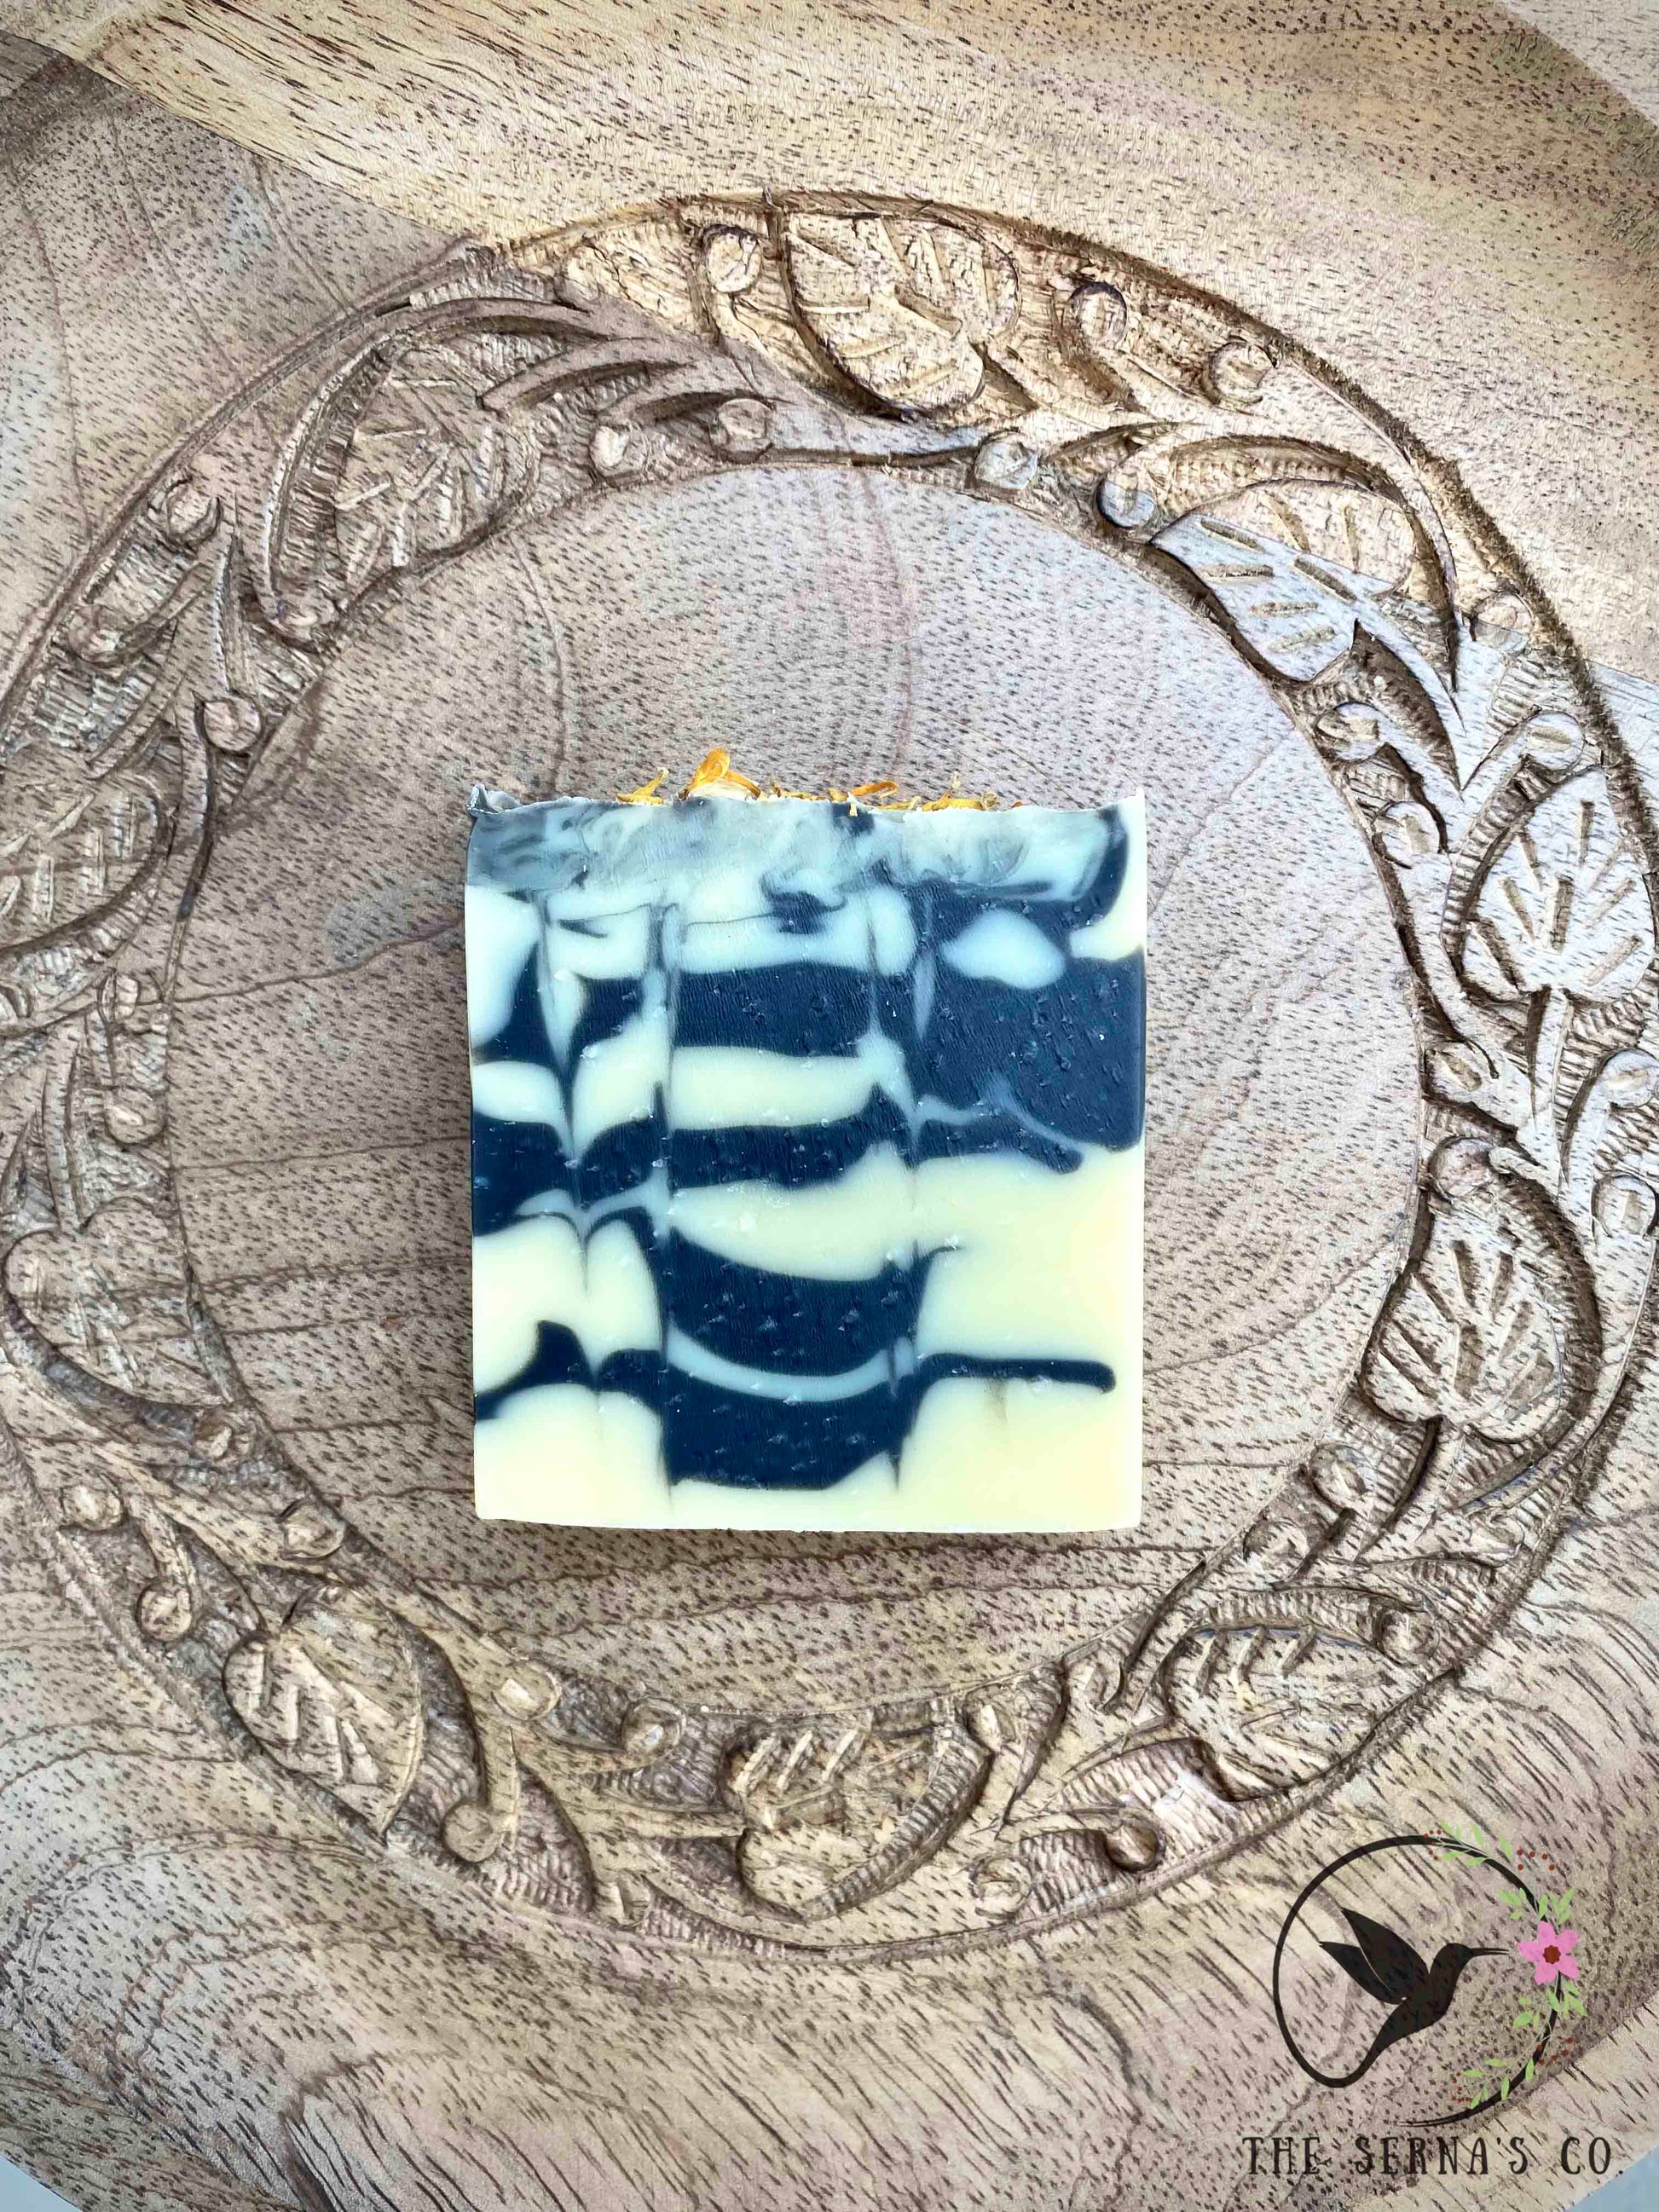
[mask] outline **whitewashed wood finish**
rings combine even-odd
[[[1640,1675],[1592,1662],[1610,1601],[1640,1632],[1640,1377],[1608,1431],[1613,1453],[1520,1612],[1423,1719],[1270,1844],[1233,1851],[1218,1873],[1045,1945],[929,1960],[749,1960],[616,1931],[640,1910],[627,1870],[564,1889],[559,1834],[525,1815],[507,1885],[468,1885],[441,1851],[364,1844],[349,1820],[294,1793],[199,1704],[165,1655],[143,1688],[142,1646],[118,1658],[27,1564],[39,1537],[24,1534],[18,1661],[38,1676],[49,1650],[72,1716],[90,1669],[107,1686],[107,1717],[71,1756],[111,1779],[71,1796],[56,1791],[20,1732],[10,2001],[34,2052],[180,2130],[246,2185],[348,2204],[461,2179],[479,2158],[508,2201],[1227,2201],[1241,2171],[1237,2137],[1272,2127],[1288,2094],[1260,1987],[1293,1874],[1379,1821],[1489,1814],[1495,1791],[1570,1858],[1583,1883],[1603,1886],[1609,2027],[1647,1974],[1645,1911],[1618,1871],[1645,1811],[1626,1742],[1642,1730]],[[348,1117],[338,1158],[374,1157],[387,1116],[429,1117],[434,1097],[410,1016],[439,1018],[457,811],[446,793],[493,763],[459,756],[480,724],[517,745],[520,775],[539,788],[555,723],[605,776],[636,763],[616,734],[657,711],[647,757],[690,703],[700,744],[757,715],[781,758],[836,741],[822,702],[843,666],[863,730],[888,704],[890,670],[945,678],[908,725],[921,757],[954,766],[964,681],[980,702],[1013,677],[1017,705],[985,747],[1036,763],[1054,711],[1030,695],[1073,651],[1091,586],[1020,543],[1001,506],[919,535],[873,505],[798,518],[794,487],[665,495],[526,563],[492,552],[405,595],[284,724],[186,937],[185,1018],[167,1092],[191,1250],[257,1401],[333,1505],[373,1528],[423,1588],[483,1608],[498,1638],[536,1626],[563,1647],[659,1695],[708,1696],[712,1680],[758,1709],[964,1686],[1006,1657],[1009,1595],[992,1553],[810,1554],[713,1540],[550,1552],[526,1536],[510,1577],[478,1551],[483,1533],[442,1504],[447,1390],[443,1215],[378,1168],[343,1209],[323,1161],[283,1181],[332,1057],[301,1063],[307,1037],[362,1024],[384,1075]],[[149,385],[126,398],[102,447],[76,451],[48,407],[32,498],[42,519],[15,555],[20,608],[39,604],[76,547],[70,453],[120,489],[283,334],[249,341],[247,368],[198,363],[179,392],[164,331]],[[88,184],[62,172],[50,193],[38,170],[79,133],[151,134],[149,173],[183,182],[246,160],[51,70],[26,82],[10,148],[26,168],[21,220],[60,290],[76,258],[52,240],[85,226]],[[1319,1364],[1305,1347],[1261,1394],[1218,1393],[1269,1447],[1170,1486],[1196,1548],[1243,1528],[1310,1439],[1374,1316],[1358,1303]],[[432,250],[405,228],[266,168],[262,254],[291,251],[293,201],[305,210],[307,260],[356,297]],[[1237,895],[1239,859],[1267,861],[1288,824],[1318,835],[1311,863],[1322,896],[1364,849],[1307,750],[1281,803],[1246,796],[1224,886]],[[1164,711],[1219,773],[1237,708],[1218,673],[1208,704],[1191,708],[1190,660],[1149,688],[1133,653],[1108,648],[1096,692],[1128,737]],[[1316,1178],[1310,1242],[1355,1234],[1387,1251],[1405,1164],[1393,1117],[1368,1115],[1351,1140],[1379,1147],[1376,1166]],[[1090,1577],[1042,1551],[1023,1566],[1022,1663],[1100,1632],[1079,1605]],[[1399,1022],[1398,953],[1363,872],[1340,909],[1363,918],[1346,974],[1372,1021]],[[775,1903],[811,1873],[822,1848],[767,1814],[750,1856]],[[1241,1004],[1296,1003],[1306,957],[1279,933],[1240,933],[1261,975]],[[738,606],[773,611],[702,641],[720,580],[755,543],[800,548],[751,576]],[[332,1309],[313,1265],[317,1192],[354,1228],[348,1293]],[[180,251],[216,253],[225,169],[166,235],[168,271],[152,281],[167,297]],[[5,331],[106,349],[125,328],[105,305]],[[1304,1060],[1320,1100],[1349,1094],[1368,1065],[1395,1097],[1407,1059]],[[351,1445],[350,1394],[378,1374],[398,1424],[366,1458]],[[1241,1094],[1205,1080],[1226,1024],[1217,1013],[1183,1079],[1194,1107],[1226,1120]],[[428,1723],[441,1796],[461,1785],[468,1753],[441,1698]],[[1596,2123],[1639,2148],[1644,2120],[1614,2074],[1594,2089]],[[224,1049],[275,982],[298,1009],[287,1033]],[[331,305],[242,269],[250,295],[281,293],[293,336],[317,326]],[[204,2103],[204,2039],[223,2052],[234,2133]],[[1040,771],[1071,781],[1110,755],[1109,727]],[[91,1887],[52,1876],[120,1835],[109,1873]],[[386,1223],[424,1235],[387,1297]],[[1586,1876],[1583,1805],[1596,1804],[1612,1870]],[[1596,601],[1580,643],[1618,647],[1616,593]],[[1018,641],[996,633],[1011,575],[1030,575]],[[76,1479],[87,1446],[70,1431],[29,1440]],[[574,635],[580,713],[570,712],[570,668],[524,640]],[[1598,2057],[1550,2083],[1529,2108],[1569,2107]],[[665,561],[678,500],[698,517],[684,560]],[[1571,568],[1559,515],[1534,541]],[[848,596],[801,654],[800,623]],[[1162,748],[1171,805],[1190,780]],[[878,2115],[870,2140],[843,2131],[866,2103]],[[1014,1877],[981,1877],[981,1902],[997,1905]],[[163,1929],[177,1966],[141,1964]],[[667,672],[631,698],[619,672]],[[602,1794],[574,1805],[578,1825],[606,1814]],[[1119,1837],[1120,1863],[1133,1873],[1141,1832]],[[610,2117],[612,2089],[630,2083],[630,2118]],[[1323,2124],[1351,2131],[1358,2106],[1332,2107]],[[1273,1085],[1244,1110],[1272,1125]],[[1565,2202],[1565,2185],[1540,2177],[1539,2203]],[[917,373],[961,373],[948,350]]]

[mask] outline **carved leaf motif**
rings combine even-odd
[[[1226,517],[1237,526],[1255,529],[1347,577],[1358,575],[1376,589],[1404,589],[1410,580],[1417,559],[1416,539],[1409,515],[1397,502],[1365,486],[1350,482],[1310,482],[1294,479],[1246,485],[1230,501]],[[1249,471],[1248,451],[1235,465],[1241,471]]]
[[[1495,999],[1510,1000],[1555,989],[1591,1003],[1610,1003],[1628,995],[1645,975],[1656,950],[1652,908],[1645,876],[1613,811],[1603,771],[1595,769],[1575,777],[1549,794],[1510,836],[1485,878],[1464,950],[1464,967],[1471,981]]]
[[[164,788],[156,775],[137,768],[118,771],[95,782],[85,781],[53,753],[37,746],[21,755],[6,771],[6,814],[11,821],[29,823],[28,830],[0,837],[0,948],[15,949],[48,934],[61,932],[116,904],[166,836],[175,793]]]
[[[898,1879],[923,1845],[957,1808],[980,1765],[976,1754],[953,1758],[933,1728],[887,1731],[855,1719],[816,1723],[797,1732],[766,1735],[733,1755],[727,1788],[746,1822],[738,1850],[738,1869],[750,1893],[775,1910],[807,1918],[837,1911]]]
[[[1171,1712],[1200,1742],[1222,1784],[1235,1796],[1246,1798],[1308,1783],[1354,1751],[1413,1686],[1413,1677],[1369,1645],[1302,1630],[1242,1626],[1194,1632],[1177,1646],[1166,1664],[1165,1682]]]
[[[1361,583],[1313,555],[1223,514],[1208,512],[1185,515],[1152,540],[1156,548],[1182,563],[1218,601],[1239,635],[1266,664],[1296,682],[1311,682],[1351,651],[1364,602]]]
[[[1516,1441],[1538,1434],[1562,1405],[1565,1384],[1560,1343],[1545,1298],[1510,1234],[1449,1210],[1435,1215],[1425,1250],[1394,1291],[1368,1355],[1366,1378],[1370,1395],[1382,1411],[1405,1421],[1437,1418],[1495,1439]]]
[[[874,214],[851,217],[801,214],[790,220],[784,232],[788,274],[799,310],[813,337],[842,372],[879,400],[902,412],[935,410],[971,399],[980,389],[985,371],[981,349],[1010,325],[1018,304],[1018,278],[1012,262],[1001,249],[953,222]]]
[[[527,488],[538,455],[534,438],[525,426],[479,406],[478,394],[507,363],[472,359],[462,345],[434,345],[412,349],[380,386],[357,426],[334,498],[336,533],[349,586],[358,591],[377,574],[409,566],[423,555],[451,550],[473,538]]]
[[[1403,501],[1380,489],[1357,456],[1339,447],[1274,434],[1184,437],[1168,446],[1154,442],[1127,455],[1167,514],[1188,518],[1200,510],[1331,567],[1347,581],[1360,578],[1366,592],[1412,588],[1415,574],[1425,596],[1434,597],[1435,579],[1420,568],[1418,532]]]
[[[300,1601],[276,1633],[250,1639],[228,1655],[222,1678],[229,1704],[249,1731],[283,1766],[317,1782],[379,1832],[386,1830],[413,1783],[422,1742],[422,1704],[418,1677],[395,1622],[364,1592],[328,1584]]]
[[[185,1259],[177,1232],[155,1209],[138,1199],[118,1198],[107,1204],[79,1231],[64,1229],[36,1231],[20,1239],[6,1259],[3,1282],[26,1317],[49,1343],[87,1372],[142,1397],[173,1404],[195,1405],[213,1389],[197,1347],[189,1315]]]

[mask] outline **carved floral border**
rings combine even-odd
[[[8,1465],[31,1473],[72,1585],[246,1741],[378,1834],[485,1868],[522,1893],[525,1833],[553,1854],[542,1901],[647,1931],[883,1951],[1030,1928],[1130,1899],[1221,1856],[1374,1752],[1490,1633],[1554,1540],[1628,1360],[1652,1265],[1659,1127],[1650,837],[1604,705],[1540,594],[1443,467],[1290,341],[1126,257],[1066,237],[931,208],[821,198],[667,205],[495,254],[469,249],[316,337],[185,441],[61,591],[0,710],[0,1340]],[[1424,1079],[1420,1196],[1412,1247],[1331,1431],[1252,1527],[1150,1609],[1127,1644],[1085,1646],[1030,1673],[861,1708],[800,1715],[665,1705],[484,1635],[363,1539],[286,1459],[230,1359],[189,1269],[166,1150],[167,1037],[176,953],[215,836],[269,736],[362,616],[409,574],[576,503],[760,464],[905,470],[1032,515],[1139,570],[1219,627],[1317,749],[1372,851],[1412,973]],[[273,470],[256,430],[276,410],[288,425]]]

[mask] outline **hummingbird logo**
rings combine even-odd
[[[1344,2089],[1361,2081],[1395,2046],[1437,2027],[1458,2007],[1447,2037],[1413,2051],[1413,2079],[1440,2080],[1460,2055],[1455,2080],[1473,2086],[1472,2100],[1459,2109],[1415,2117],[1413,2124],[1444,2127],[1467,2120],[1531,2084],[1540,2066],[1570,2053],[1584,2006],[1579,1929],[1567,1924],[1575,1893],[1541,1886],[1561,1876],[1547,1851],[1444,1825],[1434,1832],[1380,1837],[1344,1852],[1314,1874],[1286,1913],[1274,1948],[1270,1985],[1275,2019],[1287,2051],[1304,2073],[1326,2088]],[[1393,1918],[1404,1910],[1415,1940],[1324,1889],[1339,1875],[1348,1895],[1368,1882]],[[1332,2000],[1342,1989],[1333,1966],[1383,2012],[1379,2018],[1359,2008],[1367,2047],[1355,2056],[1354,2024]],[[1316,1901],[1322,1912],[1340,1914],[1353,1940],[1327,1940],[1309,1911]],[[1526,1968],[1533,1986],[1514,1989],[1514,1966],[1468,1972],[1475,1962],[1511,1959]],[[1444,1936],[1425,1962],[1428,1928]],[[1311,2054],[1316,2051],[1345,2071],[1325,2071]],[[1489,1930],[1498,1941],[1462,1940]],[[1471,2000],[1456,2004],[1467,1980]]]
[[[1355,1944],[1323,1941],[1322,1947],[1368,1996],[1389,2009],[1359,2063],[1345,2075],[1319,2078],[1331,2087],[1346,2087],[1359,2080],[1389,2047],[1434,2025],[1449,2012],[1462,1974],[1474,1959],[1502,1955],[1501,1948],[1452,1942],[1439,1946],[1431,1967],[1408,1941],[1391,1928],[1345,1906],[1340,1908],[1355,1937]]]

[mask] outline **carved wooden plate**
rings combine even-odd
[[[767,203],[678,203],[493,256],[462,253],[319,332],[166,463],[74,583],[13,692],[7,736],[21,786],[8,1030],[39,1044],[39,1102],[9,1161],[5,1324],[13,1359],[100,1439],[97,1474],[44,1456],[82,1573],[274,1758],[374,1830],[452,1856],[540,1904],[641,1928],[841,1947],[972,1938],[1115,1905],[1206,1864],[1365,1749],[1472,1649],[1535,1568],[1621,1375],[1650,1270],[1654,921],[1607,710],[1489,524],[1430,488],[1421,457],[1291,342],[1098,245],[946,211],[774,194]],[[1046,1542],[610,1534],[480,1524],[471,1510],[459,847],[467,780],[605,793],[716,744],[790,781],[968,778],[1045,801],[1147,787],[1152,817],[1147,1510],[1132,1534]],[[681,1624],[644,1658],[640,1623]]]
[[[967,207],[780,182],[762,196],[684,193],[489,250],[418,246],[296,328],[209,416],[181,429],[49,600],[6,693],[0,1312],[15,1483],[66,1586],[247,1784],[447,1928],[510,1926],[510,1950],[595,1998],[644,1978],[692,2023],[822,1966],[870,1995],[908,1975],[904,2003],[969,2039],[1006,1960],[1069,1923],[1127,1967],[1155,1894],[1202,1929],[1218,1868],[1365,1774],[1448,1701],[1586,1504],[1649,1297],[1659,1099],[1651,832],[1618,723],[1580,642],[1455,473],[1298,339],[1109,241]],[[720,744],[759,772],[813,786],[892,773],[1060,804],[1145,787],[1151,833],[1146,1505],[1138,1530],[1030,1540],[591,1532],[482,1524],[471,1513],[461,863],[467,785],[610,793]],[[337,1938],[375,1917],[362,1871],[330,1904]]]

